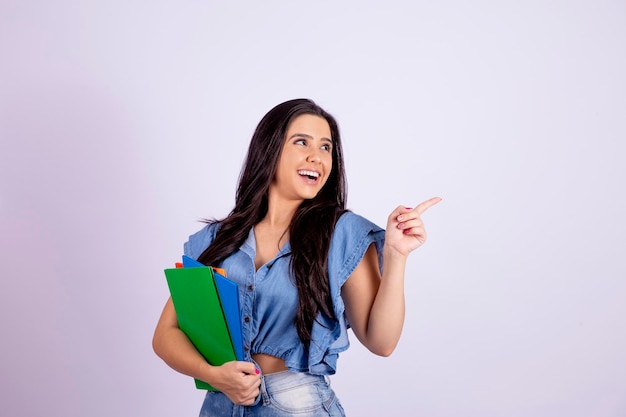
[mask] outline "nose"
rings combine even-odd
[[[307,161],[310,162],[315,163],[319,163],[321,162],[321,158],[319,154],[319,152],[314,151],[307,157]]]

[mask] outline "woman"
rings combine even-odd
[[[395,348],[400,336],[404,319],[404,272],[408,254],[425,242],[426,234],[420,215],[441,199],[433,197],[414,208],[399,206],[388,217],[386,231],[345,208],[346,189],[344,165],[339,131],[335,119],[311,100],[297,99],[280,104],[265,115],[254,132],[239,182],[234,209],[224,220],[210,222],[184,245],[185,254],[205,264],[225,269],[229,278],[239,284],[245,352],[245,360],[214,366],[207,363],[179,328],[171,299],[167,301],[155,331],[153,343],[155,352],[173,369],[209,383],[221,392],[207,392],[200,416],[244,415],[255,416],[343,416],[343,409],[329,385],[327,376],[335,373],[338,354],[348,348],[347,328],[351,328],[359,341],[376,355],[389,356]]]

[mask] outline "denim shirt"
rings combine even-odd
[[[299,339],[294,322],[298,305],[298,295],[289,266],[291,251],[289,241],[280,249],[275,258],[255,270],[256,243],[253,229],[249,233],[248,238],[239,249],[217,266],[225,269],[229,279],[237,283],[239,288],[245,360],[251,360],[251,355],[259,353],[267,354],[283,359],[290,371],[324,375],[335,374],[338,354],[349,347],[347,330],[349,326],[340,289],[360,262],[369,246],[374,243],[378,253],[379,263],[382,272],[382,249],[384,242],[384,230],[362,217],[351,212],[346,212],[338,219],[331,241],[328,258],[330,289],[336,320],[329,319],[320,314],[313,325],[311,342],[308,351]],[[220,223],[212,223],[190,236],[184,247],[184,254],[196,260],[214,239]]]

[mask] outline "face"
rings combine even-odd
[[[304,114],[293,119],[288,128],[274,179],[270,187],[270,195],[279,196],[285,199],[301,201],[305,199],[312,199],[317,195],[327,181],[332,169],[332,139],[329,125],[324,118],[308,114]]]

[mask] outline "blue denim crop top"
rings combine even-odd
[[[276,257],[255,271],[254,263],[256,244],[253,230],[249,231],[249,236],[242,246],[219,265],[214,265],[225,269],[229,279],[237,283],[239,287],[245,360],[250,360],[252,354],[263,353],[284,359],[289,371],[324,375],[335,374],[338,354],[349,347],[347,330],[349,325],[344,314],[344,305],[341,295],[341,288],[361,260],[369,246],[374,243],[378,252],[379,264],[382,271],[382,249],[384,242],[384,230],[362,217],[351,212],[346,212],[338,219],[329,249],[328,269],[331,295],[337,321],[320,316],[313,326],[312,337],[308,353],[298,336],[294,323],[298,302],[298,295],[289,269],[290,249],[289,241],[281,248]],[[211,223],[191,236],[184,246],[184,254],[196,260],[214,239],[220,223]]]

